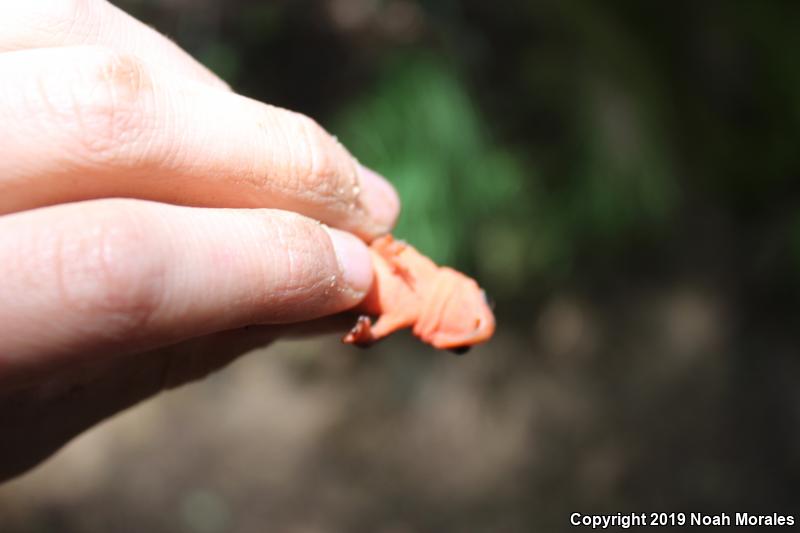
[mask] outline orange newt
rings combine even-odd
[[[400,329],[412,327],[414,335],[437,348],[462,353],[475,344],[487,341],[495,330],[495,320],[485,294],[474,280],[451,268],[438,266],[431,260],[406,243],[394,240],[390,234],[372,241],[370,248],[375,276],[372,289],[355,311],[362,313],[353,329],[342,339],[345,343],[366,346]],[[379,317],[373,325],[369,315]]]

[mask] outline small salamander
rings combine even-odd
[[[370,246],[375,276],[371,290],[365,299],[354,311],[361,313],[353,329],[343,338],[343,342],[360,346],[367,346],[399,329],[413,327],[413,334],[425,342],[437,348],[462,353],[473,345],[487,341],[494,334],[495,318],[484,292],[473,279],[451,268],[438,266],[411,246],[388,235],[374,241]],[[370,316],[379,317],[373,325]]]

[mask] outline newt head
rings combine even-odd
[[[450,350],[461,353],[471,346],[487,341],[493,335],[495,328],[495,319],[484,292],[474,280],[450,268],[440,268],[436,281],[436,286],[425,303],[425,308],[414,328],[414,333],[437,348]]]

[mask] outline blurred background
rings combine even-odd
[[[310,115],[339,137],[361,161],[392,179],[405,207],[396,233],[429,255],[474,275],[497,302],[498,330],[495,340],[461,357],[435,351],[401,333],[364,353],[328,338],[282,343],[247,356],[204,382],[162,395],[86,433],[38,470],[0,488],[0,530],[6,532],[193,532],[382,533],[567,531],[570,512],[795,512],[800,484],[799,294],[800,284],[800,4],[790,2],[522,0],[303,0],[299,1],[123,0],[118,5],[173,38],[243,94]]]

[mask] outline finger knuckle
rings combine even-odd
[[[351,158],[344,148],[336,141],[314,120],[304,115],[295,114],[297,151],[296,168],[298,188],[319,196],[344,196],[347,192],[344,186],[355,183],[354,170]]]
[[[133,54],[106,48],[91,46],[84,49],[78,86],[72,89],[73,97],[68,108],[67,118],[76,130],[77,149],[81,157],[95,163],[127,166],[135,162],[132,146],[144,141],[143,136],[148,129],[148,120],[152,90],[152,78],[146,65]]]
[[[60,300],[64,309],[80,313],[89,319],[85,322],[100,328],[105,335],[116,337],[133,335],[148,322],[160,306],[165,266],[157,249],[158,244],[147,229],[149,224],[129,200],[104,201],[103,207],[84,214],[78,229],[61,236],[53,261]]]

